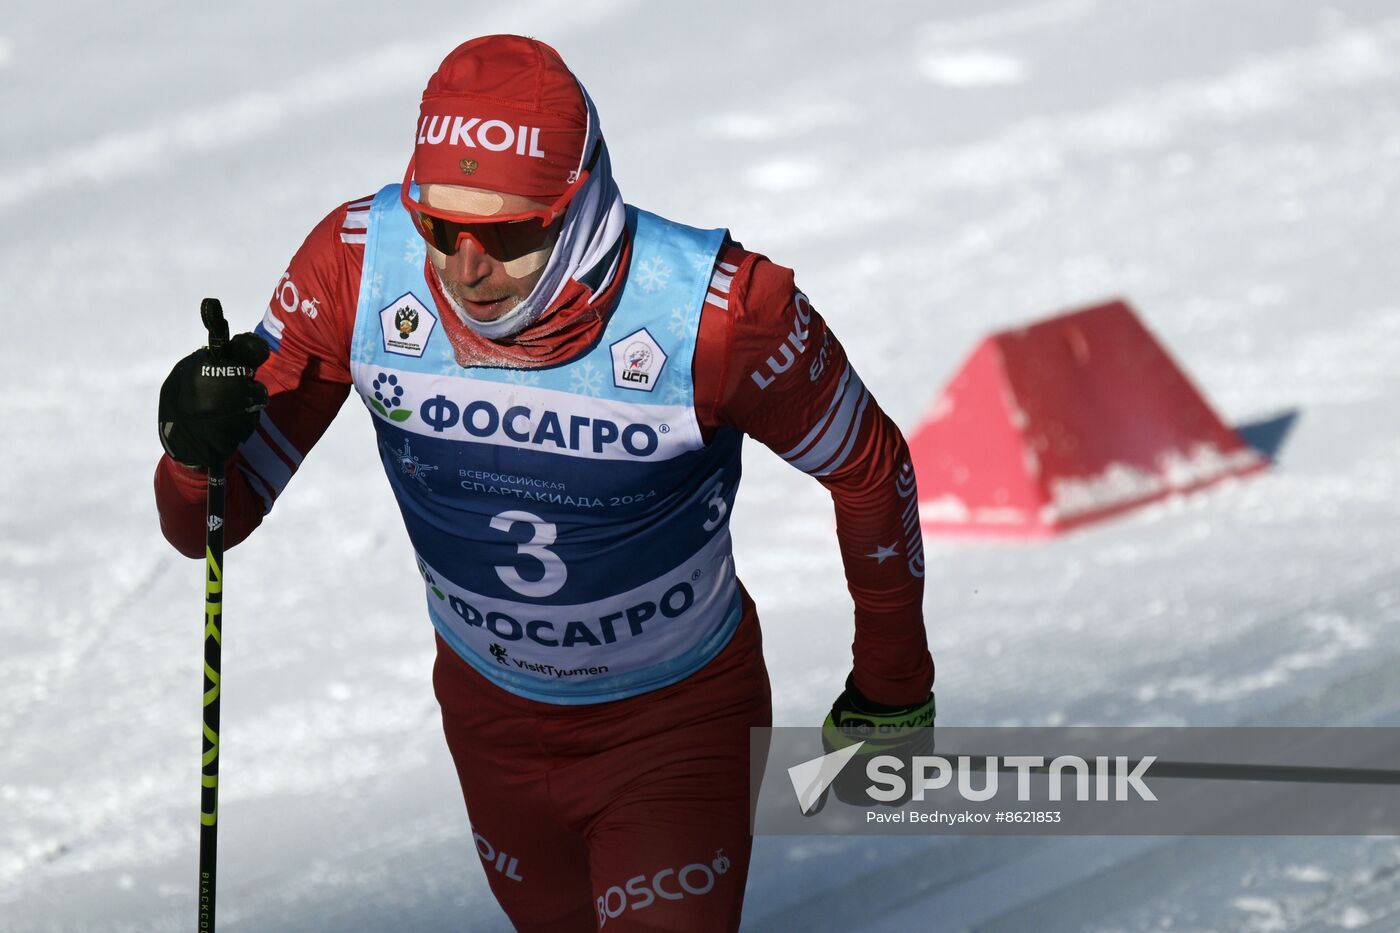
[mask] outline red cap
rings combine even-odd
[[[462,185],[550,201],[562,195],[577,178],[588,129],[588,110],[580,84],[553,48],[534,39],[510,35],[493,35],[470,40],[452,51],[429,80],[422,96],[414,156],[413,175],[416,182]]]

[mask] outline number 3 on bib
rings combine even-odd
[[[707,492],[703,503],[707,508],[707,518],[702,527],[707,531],[714,531],[722,522],[727,514],[728,506],[723,497],[723,481],[716,481]]]
[[[532,525],[533,535],[529,541],[517,545],[517,554],[537,560],[543,567],[543,574],[538,580],[526,580],[514,566],[495,566],[495,571],[506,586],[526,597],[541,598],[551,596],[564,586],[567,578],[567,568],[563,560],[547,548],[555,543],[557,534],[556,526],[531,513],[512,509],[497,515],[490,520],[490,527],[495,530],[508,533],[516,523],[523,522]]]

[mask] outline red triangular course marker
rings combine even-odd
[[[1053,535],[1174,493],[1184,492],[1266,467],[1268,461],[1225,425],[1200,393],[1124,301],[1115,301],[988,336],[979,344],[933,405],[909,439],[918,482],[921,521],[925,531],[1030,536]]]

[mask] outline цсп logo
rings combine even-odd
[[[647,329],[643,328],[613,343],[610,348],[613,361],[614,383],[615,387],[651,392],[659,380],[668,356]]]
[[[625,368],[629,371],[635,371],[646,372],[649,368],[652,357],[651,351],[644,343],[636,342],[627,347],[625,353]]]

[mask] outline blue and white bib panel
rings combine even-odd
[[[629,273],[602,337],[590,351],[563,365],[541,369],[462,368],[457,362],[428,285],[423,244],[399,200],[398,184],[381,189],[371,208],[351,356],[353,382],[375,425],[383,465],[402,512],[426,588],[429,617],[446,643],[481,675],[514,694],[553,704],[590,704],[641,694],[677,682],[707,664],[729,642],[742,611],[727,525],[740,477],[740,433],[725,428],[706,446],[696,417],[692,366],[701,311],[724,231],[689,228],[628,206],[626,215],[633,251]]]

